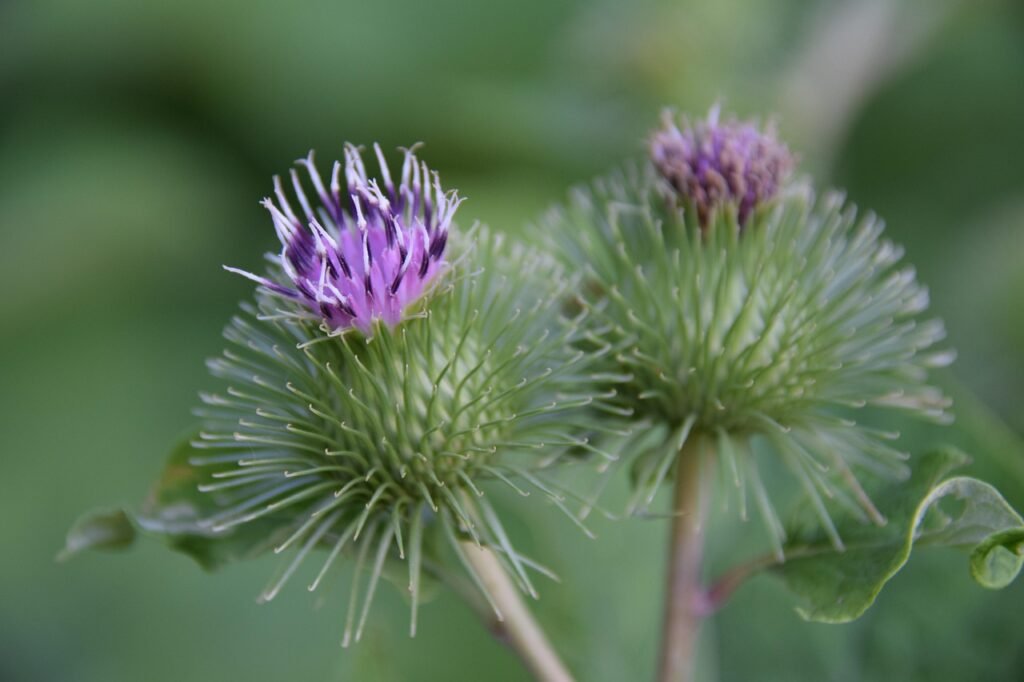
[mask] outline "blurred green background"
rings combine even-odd
[[[912,430],[910,448],[950,439],[975,454],[974,472],[996,483],[1020,510],[1024,505],[1024,5],[1010,0],[781,0],[774,3],[544,0],[505,3],[463,0],[354,2],[6,0],[0,8],[0,402],[0,680],[150,681],[215,680],[525,680],[518,662],[479,628],[463,605],[444,595],[423,609],[419,637],[406,638],[406,607],[394,591],[382,591],[368,637],[355,650],[341,651],[342,598],[318,609],[300,585],[265,607],[253,599],[274,570],[273,558],[209,574],[151,541],[124,555],[89,555],[60,566],[52,560],[72,519],[91,506],[140,502],[172,442],[189,426],[197,389],[210,386],[202,361],[220,350],[219,330],[250,286],[220,270],[223,262],[254,269],[275,238],[258,200],[270,191],[270,176],[314,146],[324,161],[340,153],[343,140],[396,146],[424,140],[422,156],[469,199],[459,214],[515,233],[575,183],[642,152],[642,139],[665,104],[701,114],[717,98],[742,115],[777,114],[781,130],[820,185],[844,186],[858,203],[883,215],[931,290],[961,358],[943,380],[960,405],[954,427]],[[792,599],[770,578],[755,579],[705,629],[701,664],[708,680],[1024,680],[1024,580],[998,594],[975,588],[960,554],[918,553],[863,620],[848,626],[810,625],[795,616]],[[537,611],[582,681],[627,682],[651,677],[660,609],[662,522],[594,520],[596,543],[538,504],[516,535],[567,579],[545,587]],[[756,531],[724,525],[714,533],[716,565],[752,553]]]

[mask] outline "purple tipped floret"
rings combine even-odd
[[[445,248],[453,216],[462,200],[455,192],[442,192],[438,176],[417,159],[412,149],[406,150],[399,183],[394,183],[379,145],[373,147],[380,169],[380,179],[368,179],[359,148],[346,144],[344,164],[335,161],[328,186],[315,166],[312,152],[296,164],[303,167],[316,195],[311,204],[297,169],[291,169],[290,176],[299,211],[294,210],[278,176],[274,178],[275,198],[266,198],[261,203],[269,212],[282,247],[278,262],[290,282],[284,283],[233,268],[225,268],[255,281],[274,294],[302,302],[333,331],[355,327],[367,333],[376,319],[393,326],[401,320],[408,305],[418,299],[445,265]]]
[[[693,205],[697,212],[701,227],[706,229],[716,209],[724,205],[734,205],[740,226],[744,225],[756,207],[772,199],[777,194],[793,168],[794,160],[787,147],[777,139],[774,128],[769,126],[763,130],[753,123],[731,119],[722,123],[717,105],[710,110],[706,120],[692,123],[683,118],[681,129],[670,112],[664,114],[662,127],[653,134],[650,141],[650,156],[657,170],[682,198]]]

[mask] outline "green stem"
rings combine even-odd
[[[705,611],[702,603],[704,594],[701,582],[705,530],[711,490],[708,484],[711,471],[711,457],[702,457],[702,439],[694,434],[684,445],[677,458],[672,523],[670,532],[664,618],[658,678],[659,682],[691,682],[694,672],[694,659],[700,623]]]
[[[471,604],[496,638],[505,643],[516,653],[538,682],[573,682],[573,678],[557,654],[540,626],[527,609],[518,590],[492,551],[469,541],[463,541],[462,550],[483,584],[494,603],[498,614],[480,599],[473,600]]]

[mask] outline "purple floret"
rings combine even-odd
[[[786,146],[777,139],[773,128],[761,129],[752,123],[732,120],[719,121],[719,108],[714,106],[705,120],[692,123],[684,119],[680,128],[671,114],[666,111],[662,127],[653,134],[650,141],[651,159],[660,174],[684,200],[691,203],[696,210],[702,228],[706,228],[716,209],[725,205],[735,206],[739,225],[744,225],[756,207],[770,200],[775,196],[793,168],[794,160]]]
[[[333,331],[355,327],[367,332],[376,319],[395,326],[410,303],[418,299],[444,266],[445,249],[454,212],[462,201],[455,192],[443,193],[437,176],[418,160],[412,150],[406,150],[399,185],[394,184],[379,145],[373,145],[380,168],[380,181],[368,178],[359,149],[346,144],[344,166],[336,160],[328,188],[313,163],[313,152],[296,164],[304,166],[319,202],[315,207],[309,203],[296,169],[291,169],[291,180],[302,217],[293,210],[278,176],[274,178],[276,202],[268,197],[261,203],[271,214],[282,249],[278,261],[288,281],[280,282],[230,267],[225,269],[250,278],[277,295],[300,301]]]

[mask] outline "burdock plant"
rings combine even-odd
[[[615,349],[602,358],[598,371],[616,392],[613,405],[632,422],[635,438],[619,443],[634,486],[630,510],[645,513],[664,482],[674,487],[660,680],[689,679],[699,619],[716,609],[741,580],[757,570],[774,566],[809,603],[802,613],[817,620],[842,621],[858,616],[904,560],[928,510],[945,494],[967,499],[967,511],[944,517],[936,511],[929,541],[973,545],[1006,528],[1020,528],[1020,518],[998,497],[993,518],[978,510],[993,491],[973,479],[942,489],[934,479],[961,459],[951,451],[916,461],[901,448],[891,414],[900,413],[946,423],[950,401],[928,383],[928,370],[948,364],[954,355],[942,345],[943,325],[927,317],[928,295],[910,267],[901,264],[902,249],[883,238],[882,222],[870,214],[862,216],[836,191],[816,197],[806,182],[792,180],[794,158],[772,127],[721,117],[716,106],[703,121],[664,115],[663,125],[650,136],[647,161],[572,192],[569,205],[553,209],[541,223],[567,262],[584,273],[584,288],[595,312],[591,320]],[[730,483],[742,519],[751,499],[767,526],[771,551],[705,588],[702,564],[709,505],[721,478]],[[789,528],[782,522],[762,474],[777,461],[784,463],[802,491],[803,508]],[[975,573],[985,585],[1004,584],[1019,568],[1018,536],[1009,542],[1009,572],[998,579],[982,574],[988,545],[975,556]]]
[[[413,635],[424,579],[439,580],[463,595],[541,681],[572,679],[518,595],[537,596],[534,574],[551,572],[516,549],[506,521],[526,498],[545,500],[578,525],[594,501],[569,491],[596,469],[605,481],[627,471],[633,486],[628,510],[649,517],[661,488],[674,488],[660,680],[690,679],[699,623],[751,574],[769,568],[799,595],[805,618],[838,623],[861,615],[917,544],[968,547],[972,574],[984,587],[1003,587],[1018,574],[1024,552],[1024,523],[992,486],[948,473],[966,459],[954,450],[909,454],[893,426],[905,415],[945,424],[951,403],[929,383],[929,371],[952,361],[941,323],[927,316],[928,295],[874,216],[860,214],[837,192],[816,196],[807,182],[793,177],[794,158],[771,127],[721,117],[715,108],[704,121],[665,117],[644,161],[580,189],[543,220],[546,253],[518,245],[481,227],[459,233],[452,222],[461,202],[409,149],[394,176],[377,145],[378,177],[367,173],[361,151],[351,145],[325,178],[309,155],[264,201],[282,248],[263,273],[227,268],[258,283],[254,298],[226,328],[227,350],[208,364],[218,386],[202,396],[199,428],[174,454],[142,509],[90,514],[70,531],[66,552],[128,544],[140,527],[210,568],[270,551],[290,556],[260,598],[269,601],[309,563],[309,590],[335,579],[331,569],[349,561],[354,570],[342,642],[359,641],[380,579],[398,580],[410,600]],[[705,585],[703,559],[710,500],[733,498],[740,518],[755,508],[766,524],[768,551]],[[775,507],[788,495],[764,475],[780,462],[788,468],[800,500],[787,523]],[[570,486],[552,473],[574,467]],[[514,502],[494,504],[503,489]]]

